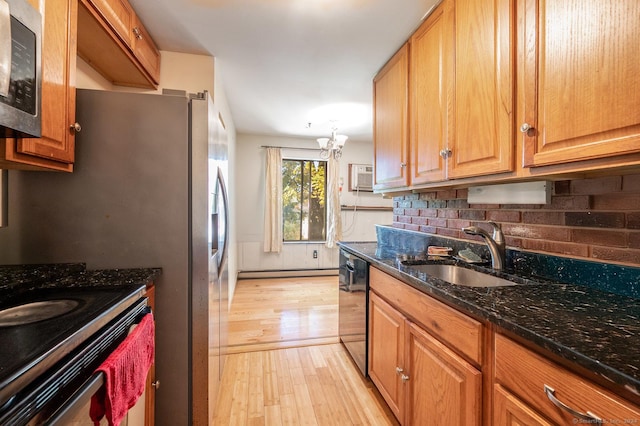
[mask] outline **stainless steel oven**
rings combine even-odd
[[[39,290],[39,304],[66,301],[73,308],[70,312],[52,319],[16,326],[0,327],[0,341],[14,341],[13,353],[20,354],[9,359],[3,355],[0,379],[0,425],[49,425],[92,424],[89,417],[88,404],[92,395],[103,385],[104,373],[95,371],[128,335],[130,327],[148,313],[147,298],[140,295],[141,291],[108,289],[79,289],[61,290],[55,289],[50,292]],[[70,418],[76,418],[80,409],[83,423],[71,423]],[[11,350],[10,348],[1,348],[0,355]]]
[[[339,332],[340,340],[364,376],[367,377],[367,338],[368,332],[367,328],[368,308],[368,262],[345,250],[340,248],[339,267]]]

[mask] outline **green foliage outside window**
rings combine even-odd
[[[326,214],[326,161],[283,159],[282,165],[283,187],[283,241],[325,241]]]

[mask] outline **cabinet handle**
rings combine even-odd
[[[156,390],[159,389],[160,385],[160,381],[158,380],[156,380],[151,383],[151,384]]]
[[[75,131],[73,132],[77,133],[81,132],[82,128],[80,124],[76,122],[71,125],[70,126],[70,130]]]
[[[551,387],[545,384],[544,385],[544,390],[548,399],[557,407],[567,412],[579,420],[583,420],[591,424],[602,424],[602,420],[597,416],[591,412],[583,413],[573,409],[556,398],[554,394],[555,390]]]
[[[524,134],[528,134],[530,131],[534,130],[534,127],[529,124],[525,122],[520,127],[520,132]]]
[[[139,28],[138,27],[134,27],[133,30],[134,35],[138,40],[142,40],[142,34]]]
[[[443,159],[447,159],[448,158],[451,156],[452,152],[450,149],[446,148],[447,149],[442,149],[439,153],[439,154]]]

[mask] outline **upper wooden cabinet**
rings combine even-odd
[[[440,181],[446,179],[445,159],[442,153],[447,147],[448,104],[452,94],[450,88],[453,81],[453,62],[449,54],[453,47],[453,12],[451,0],[445,0],[433,12],[412,36],[410,40],[410,81],[409,85],[410,111],[409,125],[411,161],[411,185]]]
[[[113,30],[127,46],[131,47],[131,41],[132,37],[131,30],[134,26],[134,13],[129,3],[125,0],[90,0],[89,2],[101,16],[107,25],[111,27]]]
[[[483,0],[472,2],[458,2],[444,0],[409,39],[409,56],[405,53],[406,46],[391,59],[374,80],[374,147],[377,185],[373,188],[379,191],[425,184],[452,179],[492,175],[515,170],[515,140],[514,93],[515,62],[514,47],[515,28],[512,23],[516,12],[509,0]],[[407,77],[410,106],[407,120],[404,95]],[[405,154],[405,125],[409,129],[410,157]],[[410,64],[408,70],[403,69],[405,60]]]
[[[620,0],[612,2],[599,2],[526,0],[521,14],[522,36],[518,46],[522,60],[522,112],[518,124],[524,132],[520,136],[524,146],[524,166],[538,166],[556,164],[640,152],[640,57],[637,53],[640,36],[640,9],[636,0]]]
[[[409,184],[408,155],[407,115],[408,111],[408,82],[409,48],[406,43],[390,60],[382,69],[374,79],[374,171],[375,175],[374,190],[405,187]]]
[[[72,172],[75,149],[75,92],[76,46],[76,28],[77,0],[67,0],[40,2],[33,0],[31,5],[40,11],[43,21],[42,52],[42,73],[41,112],[42,138],[9,138],[1,140],[0,167],[4,168],[41,170],[48,169]]]
[[[458,178],[500,173],[514,170],[514,57],[513,51],[515,30],[513,25],[514,9],[510,0],[455,1],[454,23],[455,29],[455,86],[453,92],[453,112],[449,126],[448,146],[451,151],[448,166],[448,178]]]
[[[130,5],[126,0],[80,0],[78,11],[78,55],[112,83],[117,85],[147,88],[157,88],[159,82],[160,66],[160,54],[153,41]]]

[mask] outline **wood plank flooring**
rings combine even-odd
[[[236,353],[251,350],[261,350],[313,344],[338,343],[338,280],[337,276],[317,277],[238,280],[229,315],[229,353]]]
[[[230,350],[227,356],[214,421],[216,425],[396,425],[397,422],[371,382],[363,378],[339,340],[337,331],[338,309],[338,292],[337,277],[298,278],[247,280],[238,281],[229,317],[229,340]]]
[[[274,350],[232,354],[227,357],[214,424],[221,425],[398,425],[395,419],[371,383],[360,376],[348,354],[339,343]]]

